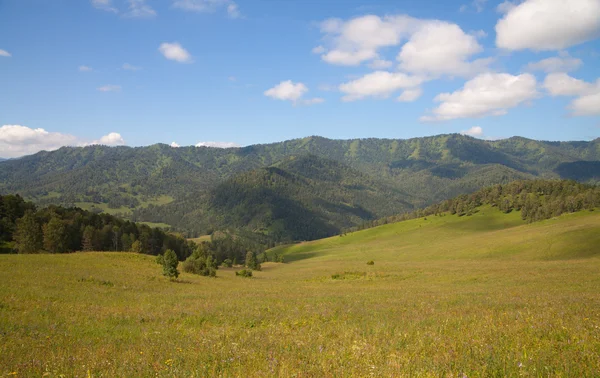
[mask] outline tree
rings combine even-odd
[[[126,251],[130,251],[132,247],[132,243],[130,235],[126,233],[122,233],[124,234],[121,237],[121,242],[122,250],[128,252]]]
[[[179,272],[177,269],[179,262],[177,256],[173,250],[167,249],[163,256],[162,262],[163,270],[163,275],[170,278],[172,280],[178,278]]]
[[[143,248],[142,244],[140,240],[137,240],[133,242],[131,246],[131,251],[134,252],[139,253],[143,253]]]
[[[55,213],[51,218],[48,223],[43,226],[43,245],[45,249],[49,252],[54,253],[63,253],[67,251],[67,239],[66,228],[64,223]]]
[[[43,237],[41,228],[35,217],[33,211],[27,210],[22,218],[18,219],[16,222],[16,229],[13,237],[16,243],[16,246],[19,253],[38,253],[42,248]]]
[[[246,267],[253,270],[261,270],[261,267],[257,260],[256,254],[253,252],[249,251],[246,255]]]

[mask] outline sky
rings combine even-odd
[[[0,157],[11,158],[62,147],[96,144],[137,146],[164,143],[176,146],[199,145],[225,147],[274,142],[315,135],[338,139],[361,138],[406,138],[459,132],[483,139],[498,139],[517,135],[540,140],[591,140],[600,137],[600,0],[360,0],[0,0]]]

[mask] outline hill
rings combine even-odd
[[[245,181],[248,175],[260,175],[260,170],[277,168],[291,158],[307,155],[336,162],[367,176],[381,187],[404,194],[403,203],[394,203],[393,208],[408,207],[419,208],[491,185],[529,178],[567,178],[594,183],[600,179],[600,139],[589,142],[545,142],[516,137],[500,141],[484,141],[461,135],[453,134],[404,140],[376,139],[332,140],[320,137],[311,137],[270,144],[227,149],[200,147],[172,148],[166,145],[133,148],[94,146],[79,148],[64,148],[51,152],[44,152],[3,163],[0,167],[0,193],[19,193],[41,205],[50,204],[77,205],[91,210],[108,212],[137,220],[169,224],[194,234],[204,233],[212,227],[223,227],[218,217],[212,217],[210,209],[218,209],[212,202],[215,189]],[[333,206],[340,210],[339,215],[324,217],[336,229],[346,227],[345,206],[338,195]],[[387,201],[364,209],[369,213],[380,216],[378,211]],[[183,223],[181,219],[194,219],[205,215],[205,220]],[[258,223],[268,229],[276,219]],[[231,223],[252,227],[238,218]],[[304,172],[303,177],[311,176],[311,172]],[[299,167],[286,167],[292,171]]]
[[[528,224],[516,212],[506,213],[484,206],[471,216],[446,215],[415,219],[336,237],[277,248],[269,252],[285,253],[286,264],[267,263],[250,279],[236,277],[234,268],[220,268],[216,279],[182,273],[178,284],[161,277],[161,269],[149,255],[118,253],[80,253],[65,255],[0,255],[0,295],[0,327],[3,331],[1,363],[2,373],[37,377],[47,372],[72,376],[371,376],[539,376],[593,376],[600,368],[600,346],[598,340],[600,293],[600,213],[586,211]]]

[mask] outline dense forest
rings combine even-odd
[[[571,179],[592,184],[600,183],[600,138],[590,142],[544,142],[515,137],[498,141],[485,141],[461,135],[453,134],[403,140],[375,139],[332,140],[316,136],[271,144],[225,149],[202,147],[172,147],[161,144],[138,148],[94,146],[62,149],[0,162],[0,193],[18,193],[38,206],[55,205],[83,208],[98,213],[108,213],[133,221],[165,223],[187,236],[209,234],[216,230],[261,234],[273,242],[310,239],[326,236],[382,218],[424,207],[493,185],[531,179]]]
[[[257,256],[264,251],[265,245],[252,239],[226,234],[198,244],[185,239],[180,235],[115,217],[108,214],[98,214],[77,208],[66,208],[54,205],[39,209],[33,203],[25,201],[20,195],[0,195],[0,253],[66,253],[78,251],[127,251],[152,255],[160,255],[169,250],[173,250],[179,260],[204,258],[215,262],[215,267],[227,260],[238,263],[244,263],[249,252]]]

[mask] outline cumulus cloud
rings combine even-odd
[[[101,138],[90,143],[91,144],[95,144],[112,146],[123,145],[125,144],[125,141],[120,134],[115,132],[113,132],[101,137]]]
[[[128,63],[124,63],[121,68],[124,70],[135,71],[137,71],[142,69],[142,67],[132,65]]]
[[[162,43],[159,48],[159,50],[164,57],[170,60],[176,61],[180,63],[192,63],[192,57],[189,52],[185,49],[177,42],[171,43]]]
[[[5,57],[12,57],[12,54],[11,54],[5,50],[1,49],[0,50],[0,56]]]
[[[235,19],[243,17],[237,4],[231,0],[173,0],[173,7],[183,10],[206,13],[212,13],[220,9],[224,8],[230,18]]]
[[[315,54],[321,54],[325,52],[326,50],[323,46],[319,45],[320,46],[317,46],[312,49],[312,53]]]
[[[381,56],[381,51],[387,48],[403,45],[397,57],[401,70],[412,73],[425,74],[435,77],[445,75],[470,77],[487,70],[492,59],[480,59],[472,61],[473,57],[484,50],[477,40],[483,33],[477,32],[473,35],[466,33],[456,24],[437,20],[418,19],[405,15],[390,15],[382,18],[374,15],[366,15],[345,21],[340,19],[329,19],[321,23],[321,31],[324,35],[323,41],[327,47],[320,46],[314,53],[321,53],[321,59],[330,64],[352,66],[368,63],[372,69],[388,69],[391,63]]]
[[[97,88],[98,91],[103,92],[117,92],[121,90],[121,86],[119,85],[107,85]]]
[[[178,143],[174,142],[173,142],[169,145],[174,148],[179,148],[180,146]]]
[[[553,73],[546,76],[543,86],[552,96],[564,96],[577,97],[567,106],[571,110],[571,114],[575,116],[581,116],[600,115],[600,78],[594,83],[589,83],[572,77],[565,73]]]
[[[368,97],[383,98],[387,98],[401,89],[414,88],[418,87],[423,81],[423,79],[415,76],[410,76],[403,73],[395,73],[384,71],[376,71],[360,78],[340,85],[339,90],[346,95],[341,99],[344,101],[354,101]]]
[[[221,148],[237,148],[241,146],[236,143],[230,142],[217,142],[209,141],[207,142],[200,142],[195,145],[197,147],[202,147]]]
[[[487,1],[488,0],[474,0],[469,4],[465,4],[461,6],[459,10],[462,12],[465,12],[471,8],[478,13],[480,13],[485,9],[485,5]]]
[[[412,102],[418,99],[422,94],[422,89],[420,88],[417,88],[413,89],[408,89],[403,91],[401,95],[397,98],[397,101],[402,102]]]
[[[325,100],[321,98],[303,99],[301,98],[309,91],[305,84],[301,83],[295,83],[290,80],[286,81],[283,81],[274,87],[269,89],[264,92],[265,96],[278,100],[287,101],[291,101],[295,105],[299,104],[304,105],[309,105],[318,104],[324,102]]]
[[[78,70],[81,72],[89,72],[93,71],[93,68],[90,67],[85,65],[82,65],[78,67]]]
[[[73,135],[54,132],[50,132],[40,128],[35,129],[20,125],[5,125],[0,128],[0,149],[2,157],[9,158],[18,157],[35,153],[43,150],[52,151],[64,146],[84,146],[92,144],[119,145],[125,144],[125,142],[119,133],[111,133],[102,137],[98,141],[88,142]]]
[[[530,74],[524,74],[516,76],[504,73],[484,73],[466,82],[463,88],[452,93],[443,93],[435,97],[435,101],[442,103],[432,111],[433,115],[421,117],[421,121],[442,121],[461,118],[466,118],[505,115],[509,109],[539,97],[536,87],[536,78]]]
[[[477,42],[477,38],[464,32],[458,25],[440,21],[434,21],[425,24],[411,36],[410,40],[403,46],[397,58],[401,69],[409,72],[436,76],[445,75],[472,76],[488,70],[491,59],[479,59],[472,62],[468,59],[484,50]]]
[[[497,46],[504,49],[513,50],[531,49],[536,50],[558,50],[567,48],[595,38],[600,34],[600,0],[527,0],[522,3],[502,3],[501,10],[507,13],[496,23]]]
[[[322,59],[327,63],[339,65],[358,65],[364,62],[379,58],[378,50],[385,47],[396,46],[413,31],[417,28],[421,21],[405,15],[380,17],[372,15],[367,15],[345,21],[338,19],[328,19],[321,24],[321,32],[325,34],[325,40],[329,41],[332,47],[329,51],[325,50]]]
[[[532,62],[527,65],[526,69],[529,71],[542,71],[547,73],[558,72],[567,72],[576,70],[584,63],[579,59],[570,57],[568,53],[562,53],[557,57],[553,57],[541,60],[537,62]]]
[[[483,129],[479,126],[474,126],[470,128],[471,129],[461,131],[461,133],[459,134],[475,137],[479,137],[483,136]]]

